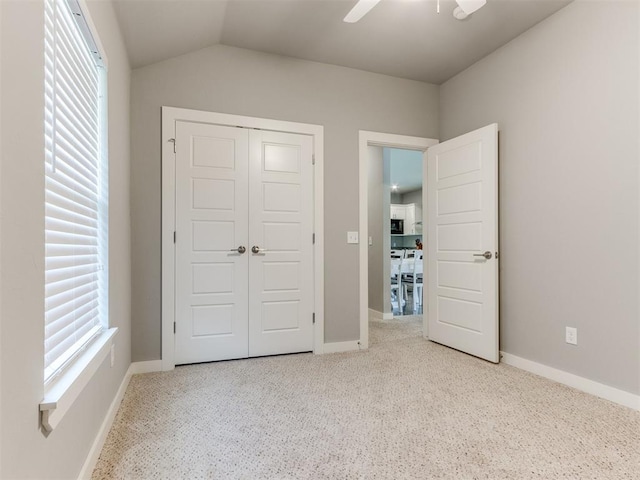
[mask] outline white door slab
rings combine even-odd
[[[249,356],[255,356],[311,351],[313,347],[313,193],[312,136],[254,130],[250,131],[249,214],[250,247],[249,252]]]
[[[182,364],[248,357],[248,250],[241,254],[237,249],[241,246],[248,248],[248,130],[200,123],[176,122],[176,304],[175,363]]]
[[[428,274],[428,335],[431,340],[493,362],[499,362],[498,243],[498,161],[497,148],[498,126],[493,124],[429,148],[426,153],[427,159],[426,177],[423,184],[427,186],[428,206],[427,224]]]

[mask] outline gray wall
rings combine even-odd
[[[384,253],[383,248],[383,211],[389,208],[389,197],[384,198],[384,192],[383,175],[384,171],[383,164],[382,147],[369,146],[368,151],[369,160],[368,179],[368,236],[373,240],[368,249],[368,290],[369,308],[382,313],[384,309],[383,300],[384,281],[383,262]]]
[[[390,266],[388,261],[390,246],[390,171],[388,155],[383,154],[389,150],[381,147],[369,147],[369,179],[368,202],[368,223],[369,233],[374,243],[368,248],[368,280],[369,308],[381,313],[391,313],[390,290]]]
[[[47,438],[40,432],[38,405],[43,400],[44,328],[44,12],[41,1],[3,0],[0,4],[2,23],[0,27],[0,80],[2,98],[0,151],[2,170],[0,193],[1,214],[0,259],[1,264],[0,283],[2,329],[0,366],[2,379],[0,396],[2,407],[0,411],[1,478],[73,479],[77,477],[110,404],[130,364],[130,252],[129,187],[129,97],[130,69],[110,2],[90,2],[90,10],[109,59],[109,73],[110,227],[109,234],[110,306],[111,324],[121,330],[116,338],[116,365],[111,369],[107,358],[55,430]]]
[[[412,203],[421,208],[422,208],[422,188],[408,192],[402,194],[401,199],[401,204],[410,204]]]
[[[390,224],[390,206],[393,201],[393,197],[391,191],[391,161],[389,148],[383,148],[383,194],[385,201],[385,206],[383,212],[383,229],[382,227],[383,242],[382,252],[384,258],[389,259],[391,247]],[[382,312],[388,314],[392,314],[391,293],[390,277],[391,275],[391,266],[389,261],[383,261],[382,267],[383,283],[383,308]]]
[[[325,141],[325,342],[335,342],[359,339],[358,300],[358,247],[346,244],[346,231],[358,229],[358,130],[366,130],[437,138],[438,86],[334,66],[282,57],[225,46],[215,46],[134,70],[132,76],[132,158],[133,272],[133,360],[158,360],[161,354],[160,219],[160,109],[163,105],[324,125]]]
[[[0,187],[2,184],[2,161],[4,154],[2,147],[3,142],[2,137],[3,98],[3,78],[2,60],[3,56],[2,52],[3,48],[3,36],[2,32],[3,28],[3,10],[0,6]],[[2,357],[2,302],[1,273],[0,274],[0,360]],[[0,364],[0,432],[2,432],[4,427],[2,416],[2,369]],[[0,273],[2,270],[2,228],[1,215],[0,218]],[[2,474],[2,458],[3,454],[2,449],[2,439],[0,434],[0,478]],[[2,212],[2,196],[0,192],[0,212]]]
[[[640,339],[638,308],[638,188],[639,74],[638,3],[576,1],[441,86],[441,141],[496,121],[500,128],[501,349],[513,354],[634,393],[639,393]],[[565,326],[578,327],[578,346],[565,344]]]

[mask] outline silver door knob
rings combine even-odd
[[[483,257],[488,260],[492,258],[492,253],[489,251],[485,251],[484,253],[478,254],[473,254],[474,257]]]
[[[252,253],[256,254],[260,253],[264,253],[268,251],[264,249],[262,249],[258,246],[253,246],[251,249]]]
[[[246,252],[246,247],[244,246],[240,246],[236,248],[238,249],[232,249],[229,251],[240,253],[238,254],[242,254]]]

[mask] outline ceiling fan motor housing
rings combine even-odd
[[[467,16],[470,15],[482,7],[487,3],[487,0],[455,0],[459,7]]]

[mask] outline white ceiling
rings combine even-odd
[[[391,186],[396,185],[399,187],[395,190],[390,190],[394,193],[402,194],[417,190],[422,188],[423,170],[423,157],[422,152],[398,149],[390,149],[390,162],[389,169]]]
[[[489,0],[484,7],[464,21],[455,20],[451,14],[456,4],[453,0],[441,0],[441,14],[436,14],[436,0],[383,0],[357,24],[348,24],[341,21],[357,1],[353,0],[115,0],[117,13],[133,69],[211,45],[221,44],[349,67],[437,84],[442,83],[568,4],[572,0]]]

